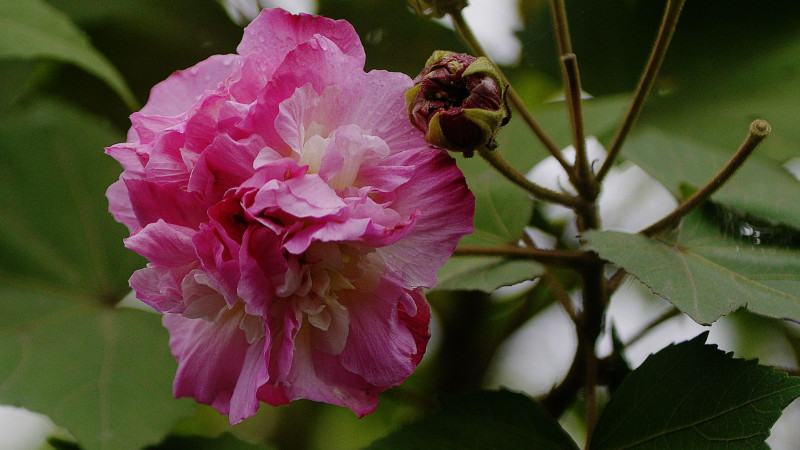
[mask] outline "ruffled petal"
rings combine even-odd
[[[366,57],[358,35],[352,26],[344,20],[335,21],[324,17],[315,17],[307,14],[293,15],[278,8],[265,10],[245,28],[243,39],[237,48],[237,52],[241,55],[259,54],[267,60],[272,72],[267,67],[266,76],[271,76],[275,69],[285,59],[286,55],[300,44],[310,40],[319,35],[325,36],[335,43],[342,53],[355,60],[355,64],[363,67]]]
[[[123,240],[126,248],[136,252],[146,258],[153,264],[169,267],[180,267],[195,262],[197,259],[192,242],[192,237],[197,231],[183,226],[169,224],[163,220],[159,219]]]
[[[206,90],[215,90],[219,84],[229,76],[240,55],[214,55],[190,68],[183,70],[174,73],[164,81],[152,87],[148,102],[141,111],[132,115],[131,120],[135,123],[140,116],[180,117],[195,103]]]
[[[398,304],[404,292],[401,288],[383,280],[379,288],[369,293],[354,291],[340,291],[340,302],[346,306],[349,312],[350,327],[347,344],[340,358],[343,366],[348,370],[359,375],[372,385],[387,387],[398,384],[411,374],[416,366],[414,363],[417,347],[414,337],[398,316]]]
[[[249,355],[251,346],[247,341],[244,332],[239,328],[236,312],[230,311],[216,322],[211,322],[201,319],[189,319],[180,315],[168,314],[164,316],[163,323],[170,333],[170,345],[173,354],[178,361],[178,368],[175,379],[173,391],[175,397],[191,397],[202,403],[211,405],[226,415],[233,410],[240,415],[246,410],[253,414],[257,405],[240,402],[232,406],[231,399],[245,368],[250,371],[258,370],[252,363],[246,367],[245,362]],[[244,375],[245,381],[258,378],[257,374],[248,373]],[[264,347],[263,340],[251,345]],[[246,386],[240,389],[250,388]]]
[[[433,149],[421,149],[394,155],[391,159],[394,164],[414,165],[418,168],[412,179],[395,190],[396,200],[391,207],[401,213],[409,214],[418,211],[419,215],[411,233],[403,239],[389,246],[378,249],[394,278],[402,284],[412,287],[433,287],[436,283],[435,272],[448,261],[461,237],[472,232],[475,198],[467,188],[463,175],[457,167],[454,160],[444,151]]]

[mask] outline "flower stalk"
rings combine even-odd
[[[492,150],[485,147],[478,149],[478,154],[500,173],[509,180],[527,191],[536,198],[543,200],[570,207],[574,209],[582,207],[583,203],[580,198],[552,190],[542,186],[529,180],[512,166],[497,150]]]
[[[731,178],[751,155],[761,142],[767,138],[771,131],[770,123],[759,119],[751,123],[748,135],[740,147],[721,170],[701,188],[669,214],[657,222],[639,232],[649,237],[655,237],[677,226],[680,220],[709,198]]]

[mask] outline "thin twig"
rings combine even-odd
[[[669,0],[662,21],[654,46],[635,92],[629,108],[608,149],[608,155],[596,175],[598,182],[604,179],[617,157],[625,140],[637,119],[656,79],[658,73],[663,62],[676,27],[681,11],[686,0]]]
[[[454,256],[501,256],[510,258],[527,259],[553,266],[571,268],[581,267],[590,264],[596,264],[599,260],[597,256],[593,253],[574,250],[553,250],[530,248],[514,246],[492,246],[470,245],[459,245],[454,252]]]
[[[553,19],[558,47],[559,55],[564,55],[573,53],[568,25],[566,10],[564,0],[552,0],[551,2]]]
[[[710,197],[731,178],[758,146],[770,133],[771,127],[769,123],[759,119],[751,123],[748,135],[740,147],[723,168],[703,187],[669,214],[657,222],[640,231],[641,234],[652,237],[658,236],[676,226],[681,219]]]
[[[548,151],[569,174],[571,170],[571,166],[564,158],[560,148],[552,139],[534,117],[523,101],[501,69],[495,63],[495,67],[503,83],[507,86],[506,95],[508,99],[525,122]],[[471,29],[465,20],[462,13],[459,11],[451,14],[456,31],[461,38],[475,55],[480,56],[489,57],[474,35]]]
[[[493,167],[500,173],[515,184],[521,187],[537,198],[573,208],[580,206],[582,202],[579,198],[544,187],[527,179],[524,175],[516,170],[500,153],[497,149],[491,150],[485,147],[478,148],[478,153],[482,157]]]
[[[589,199],[595,199],[598,193],[598,188],[590,168],[587,154],[581,93],[581,85],[576,55],[572,53],[561,55],[562,68],[565,86],[564,85],[565,96],[568,104],[573,135],[573,143],[576,153],[574,170],[575,174],[575,188],[585,197]]]
[[[678,309],[673,307],[668,310],[656,318],[651,322],[643,328],[626,342],[624,346],[629,347],[637,342],[649,333],[652,329],[674,317],[678,316],[682,313]]]

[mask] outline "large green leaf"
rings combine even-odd
[[[66,15],[41,0],[6,0],[0,3],[0,27],[3,31],[3,39],[0,39],[0,58],[47,58],[75,64],[106,82],[125,102],[132,109],[136,109],[136,100],[121,75],[106,58],[93,47],[85,36],[69,19]]]
[[[0,287],[0,304],[3,312],[0,325],[0,402],[19,406],[48,415],[55,423],[65,427],[85,449],[136,449],[159,441],[170,430],[176,418],[189,414],[194,407],[192,401],[172,399],[171,383],[176,366],[167,346],[167,334],[156,315],[142,311],[95,306],[79,300],[67,298],[62,294],[39,292],[35,289],[4,286]]]
[[[525,395],[506,391],[490,392],[486,391],[467,394],[445,401],[441,410],[421,417],[415,421],[402,427],[388,436],[377,441],[367,448],[374,450],[385,449],[499,449],[578,449],[576,445],[567,434],[542,406]]]
[[[645,284],[655,293],[672,303],[699,323],[711,323],[721,316],[742,307],[765,316],[800,320],[800,251],[791,249],[758,245],[719,233],[715,224],[701,212],[695,212],[684,220],[674,242],[648,238],[642,235],[617,232],[590,232],[585,234],[586,247],[597,252],[604,258],[625,269]]]
[[[651,356],[638,368],[624,380],[605,408],[598,422],[590,447],[597,450],[626,448],[649,449],[679,448],[736,449],[769,448],[764,442],[772,426],[781,415],[781,411],[800,395],[800,378],[790,377],[769,367],[758,365],[756,361],[736,359],[711,345],[705,345],[707,333],[690,341],[671,345]]]
[[[103,153],[103,147],[124,138],[102,122],[65,103],[41,101],[7,112],[0,122],[0,306],[0,402],[21,406],[50,416],[57,424],[65,427],[86,449],[114,449],[135,448],[160,441],[177,420],[192,411],[193,402],[173,400],[170,391],[176,365],[169,352],[167,336],[157,315],[136,311],[117,309],[110,306],[131,290],[125,281],[143,261],[122,247],[125,228],[115,223],[108,212],[104,191],[122,169]]]
[[[65,103],[42,101],[10,112],[0,120],[0,202],[0,279],[45,286],[52,290],[63,290],[89,295],[99,302],[122,297],[127,287],[125,281],[143,260],[122,247],[121,239],[126,236],[124,227],[115,223],[109,213],[104,190],[118,178],[121,169],[117,163],[103,153],[103,147],[124,140],[124,135],[111,129],[107,124]]]
[[[632,136],[624,150],[626,155],[668,188],[676,197],[680,197],[681,184],[685,183],[697,187],[704,185],[727,161],[736,149],[721,149],[706,143],[650,128],[646,128]],[[745,213],[795,227],[800,223],[800,183],[776,162],[759,156],[757,149],[755,154],[749,159],[735,176],[714,195],[713,199]],[[748,130],[743,129],[741,133],[742,139]],[[764,145],[769,145],[769,138]]]

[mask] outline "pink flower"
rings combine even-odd
[[[426,144],[421,133],[408,122],[403,93],[414,84],[407,75],[382,71],[363,72],[365,54],[355,31],[347,22],[306,15],[294,16],[277,9],[264,11],[245,31],[237,55],[216,55],[155,85],[145,108],[132,115],[128,141],[106,149],[125,169],[107,192],[113,216],[132,231],[124,244],[150,261],[129,280],[139,299],[163,313],[173,353],[179,363],[173,394],[211,405],[237,422],[254,414],[261,401],[276,405],[304,398],[348,407],[361,417],[377,407],[377,394],[404,381],[416,368],[427,346],[430,310],[421,289],[436,284],[435,271],[447,261],[461,236],[471,232],[474,200],[451,156]]]

